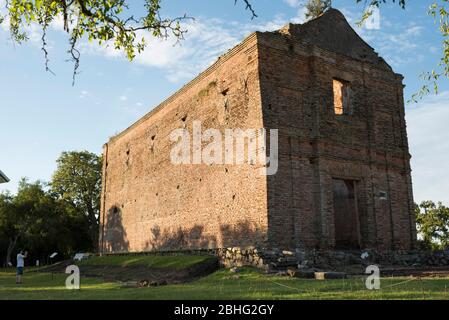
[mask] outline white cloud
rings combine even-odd
[[[50,25],[50,26],[53,30],[60,31],[64,31],[64,20],[62,14],[58,14],[54,19]],[[73,24],[73,23],[69,25],[72,26]]]
[[[242,31],[242,36],[248,35],[252,32],[257,31],[274,31],[279,29],[286,25],[286,24],[290,22],[285,16],[281,14],[277,14],[272,20],[264,22],[262,22],[258,24],[253,23],[245,24],[244,26],[240,26],[240,27]]]
[[[296,17],[295,17],[291,20],[293,24],[294,23],[299,23],[301,24],[305,22],[306,20],[306,16],[307,8],[306,7],[302,7],[300,8],[299,8],[297,13]]]
[[[79,98],[84,99],[87,95],[88,97],[89,92],[85,90],[81,91]]]
[[[436,96],[427,97],[425,100],[417,105],[408,105],[406,115],[410,148],[410,153],[413,155],[411,160],[414,192],[416,202],[427,200],[442,201],[447,205],[449,205],[449,131],[447,128],[449,121],[449,91],[445,91]]]
[[[439,48],[435,46],[431,46],[430,45],[429,50],[432,54],[436,54],[440,52],[440,48]]]
[[[405,65],[422,61],[425,57],[421,54],[417,53],[410,55],[411,50],[415,51],[420,47],[417,41],[417,37],[421,36],[424,27],[414,22],[404,24],[390,21],[381,13],[379,30],[371,29],[367,29],[364,25],[360,28],[356,24],[361,18],[361,11],[351,10],[347,8],[339,9],[344,15],[355,31],[367,42],[395,69]]]
[[[405,33],[408,36],[420,36],[424,27],[419,25],[413,24],[408,28],[407,29]]]
[[[256,30],[265,31],[279,29],[289,21],[279,14],[271,21],[258,24],[249,23],[243,24],[235,22],[227,22],[217,19],[206,19],[198,18],[193,22],[185,24],[184,27],[188,30],[184,40],[178,41],[173,37],[166,39],[155,39],[144,32],[138,33],[138,38],[145,36],[148,45],[144,52],[136,56],[135,63],[147,67],[164,69],[167,79],[173,82],[177,82],[189,80],[199,73],[212,63],[222,54],[237,44],[246,36]],[[88,43],[86,42],[81,45],[82,54],[86,54],[102,55],[108,58],[117,58],[124,59],[124,54],[116,49],[112,46],[100,46],[95,43]]]
[[[138,33],[138,38],[145,36],[148,44],[146,50],[135,58],[135,65],[153,68],[163,69],[167,79],[172,82],[184,82],[191,79],[211,64],[222,54],[237,44],[246,36],[255,31],[272,31],[280,28],[289,22],[298,23],[304,23],[306,8],[297,0],[286,0],[288,4],[298,9],[296,16],[288,18],[281,14],[276,15],[271,21],[243,23],[235,21],[225,21],[218,19],[207,19],[199,17],[193,22],[185,23],[185,27],[188,31],[184,40],[178,41],[172,37],[166,40],[155,39],[144,32]],[[389,27],[384,30],[369,30],[357,28],[354,23],[360,18],[360,12],[354,12],[343,8],[345,15],[360,35],[369,42],[374,42],[374,47],[396,68],[401,65],[412,63],[418,59],[423,59],[423,56],[408,57],[405,53],[417,47],[414,38],[420,34],[422,27],[414,24],[405,25],[394,31]],[[81,48],[83,53],[102,55],[108,58],[115,58],[124,59],[123,53],[117,50],[112,46],[99,46],[93,43],[84,43]],[[382,22],[383,27],[392,24],[384,18]]]
[[[184,40],[178,41],[173,37],[166,39],[156,39],[144,31],[138,32],[137,38],[145,37],[148,46],[145,51],[135,57],[135,66],[163,69],[166,78],[172,82],[184,82],[191,79],[210,65],[222,54],[237,44],[253,31],[271,31],[281,28],[290,21],[296,23],[303,21],[303,9],[298,9],[298,15],[290,20],[281,14],[277,15],[270,21],[261,21],[257,23],[254,21],[241,23],[233,20],[228,21],[216,19],[197,17],[195,21],[188,22],[183,26],[188,30]],[[79,48],[82,54],[99,55],[112,59],[126,59],[124,53],[115,49],[113,43],[100,45],[96,43],[83,40],[80,44]],[[37,25],[32,25],[29,30],[32,42],[40,45],[41,32]],[[59,15],[51,25],[52,30],[63,32],[63,19]],[[301,1],[288,1],[291,5],[295,5]],[[49,50],[53,45],[49,41]],[[3,23],[1,28],[8,28]]]
[[[39,25],[35,23],[31,23],[30,25],[25,25],[21,31],[25,32],[28,38],[28,42],[40,48],[42,44],[42,29]],[[11,41],[10,32],[10,17],[6,14],[5,10],[0,10],[0,14],[4,15],[4,21],[0,25],[0,36],[6,36],[9,42]],[[47,46],[47,50],[51,49],[53,45],[53,42],[46,38]],[[0,8],[4,8],[4,4],[2,4],[0,0]]]
[[[145,51],[137,55],[135,59],[136,64],[147,67],[164,69],[167,79],[174,82],[184,81],[193,77],[209,65],[221,54],[242,40],[238,29],[234,30],[227,28],[220,22],[214,19],[206,21],[198,18],[196,21],[188,23],[184,26],[188,31],[184,40],[178,41],[173,37],[166,39],[156,39],[144,32],[140,32],[137,37],[145,36],[147,44]],[[81,50],[83,54],[103,55],[108,58],[114,58],[125,59],[124,54],[120,51],[116,50],[113,46],[100,46],[95,43],[88,43],[86,42],[81,45]]]
[[[118,98],[122,101],[127,101],[128,100],[127,96],[126,96],[123,95]]]
[[[285,3],[292,7],[297,7],[301,4],[301,0],[283,0],[284,2]]]

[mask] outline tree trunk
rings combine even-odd
[[[91,236],[93,243],[93,248],[94,252],[96,252],[98,248],[99,244],[98,245],[99,235],[99,227],[97,223],[95,222],[96,223],[92,223],[91,228]]]
[[[99,231],[99,225],[98,220],[93,209],[88,208],[88,215],[90,227],[90,234],[93,246],[93,250],[96,252],[98,247]]]
[[[19,237],[18,235],[13,238],[10,238],[9,243],[7,250],[6,261],[7,266],[10,266],[11,264],[11,257],[14,250],[16,246]]]

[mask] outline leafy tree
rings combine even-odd
[[[51,208],[50,199],[45,193],[43,184],[39,181],[30,184],[26,179],[22,179],[19,183],[18,192],[16,196],[9,199],[6,203],[6,212],[4,212],[4,224],[6,233],[8,237],[8,244],[6,260],[7,264],[11,263],[11,256],[18,244],[22,245],[27,242],[31,243],[35,240],[40,240],[42,236],[41,232],[45,232],[45,230],[40,230],[39,226],[44,221],[50,221]],[[38,234],[36,234],[36,228],[38,228]]]
[[[315,19],[321,15],[327,10],[331,7],[332,0],[308,0],[308,2],[306,5],[306,9],[307,11],[305,15],[307,20]]]
[[[11,256],[13,251],[16,247],[20,234],[20,225],[16,223],[16,212],[12,204],[13,196],[7,192],[6,194],[0,194],[0,242],[1,248],[6,248],[6,263],[9,265],[11,262]]]
[[[58,167],[52,178],[50,185],[52,191],[57,198],[65,202],[71,206],[73,210],[73,214],[77,214],[88,218],[88,227],[91,241],[95,248],[98,241],[101,183],[102,161],[102,157],[90,152],[84,151],[63,152],[57,161]]]
[[[90,237],[87,218],[74,213],[72,207],[63,201],[59,200],[46,189],[46,185],[38,181],[30,184],[25,178],[19,183],[18,194],[14,196],[8,193],[0,194],[0,252],[6,252],[5,260],[6,264],[12,263],[13,254],[20,248],[27,248],[30,253],[30,258],[44,261],[53,252],[58,252],[61,257],[66,257],[78,250],[88,250],[92,248]]]
[[[11,263],[12,253],[16,250],[18,246],[39,242],[46,238],[43,234],[48,232],[48,228],[42,228],[44,222],[48,223],[51,221],[52,209],[52,199],[46,195],[41,182],[37,181],[33,183],[28,183],[26,179],[22,179],[19,184],[18,192],[16,196],[7,195],[2,195],[0,202],[0,223],[2,230],[2,234],[6,236],[8,243],[6,253],[6,264]]]
[[[95,249],[98,236],[98,220],[102,159],[96,155],[83,150],[82,152],[64,152],[57,161],[58,165],[50,185],[37,181],[30,184],[25,178],[20,181],[17,194],[4,193],[0,194],[0,252],[5,252],[5,260],[7,264],[12,263],[13,254],[20,248],[28,248],[31,254],[29,258],[44,261],[54,251],[60,253],[59,257],[67,257],[80,250],[84,251]]]
[[[445,249],[449,247],[449,208],[444,206],[441,202],[435,203],[431,201],[423,201],[420,205],[416,205],[416,213],[417,229],[419,234],[422,238],[422,241],[425,247],[437,249]]]

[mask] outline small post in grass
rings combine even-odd
[[[55,252],[53,253],[49,256],[50,260],[50,265],[51,265],[53,264],[52,259],[57,256],[57,254],[59,253]],[[52,279],[53,281],[53,270],[51,271]]]

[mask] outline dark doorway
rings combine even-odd
[[[352,180],[333,179],[333,190],[334,212],[335,238],[337,249],[355,249],[360,247],[360,243],[359,220],[357,206],[357,198],[356,181]]]

